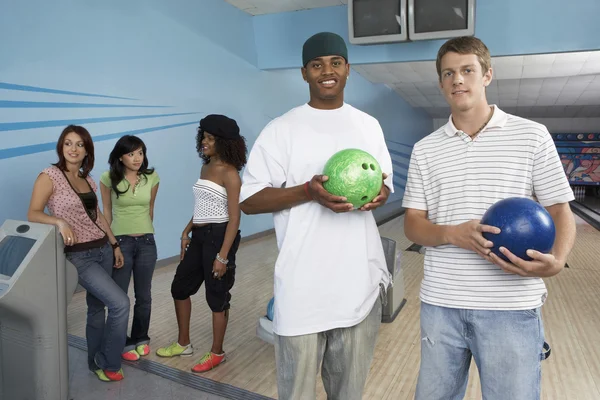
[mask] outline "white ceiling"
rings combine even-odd
[[[228,3],[252,15],[270,14],[274,13],[304,10],[323,7],[338,6],[343,4],[347,4],[348,0],[224,0]]]
[[[527,118],[585,118],[600,117],[600,51],[588,52],[498,57],[491,59],[495,77],[487,90],[488,101],[499,106],[508,112]],[[435,61],[353,65],[353,70],[372,82],[387,85],[404,98],[412,107],[425,109],[433,118],[448,118],[449,110],[439,89]],[[294,11],[347,4],[347,0],[224,0],[254,16],[255,15]]]
[[[600,117],[600,51],[589,52],[497,57],[492,58],[494,78],[487,90],[488,102],[496,104],[508,112],[527,118],[579,118]],[[449,114],[449,110],[439,88],[435,61],[398,63],[353,65],[353,69],[373,83],[384,83],[401,95],[411,106],[425,109],[433,118],[446,118]]]

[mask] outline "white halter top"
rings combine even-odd
[[[229,218],[227,202],[227,192],[225,188],[209,180],[202,179],[198,179],[193,188],[195,203],[193,219],[193,224],[219,223],[228,222]]]

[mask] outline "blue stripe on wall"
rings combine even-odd
[[[172,106],[141,105],[106,104],[80,103],[50,102],[17,101],[4,100],[0,100],[0,108],[167,108]]]
[[[5,149],[0,150],[0,159],[5,159],[52,150],[56,148],[56,142],[49,142],[38,144],[18,147]],[[137,135],[156,131],[169,129],[184,126],[196,124],[199,122],[197,121],[191,121],[193,122],[188,122],[141,129],[133,130],[110,134],[96,136],[92,137],[94,142],[109,140],[114,138],[118,138],[124,135]]]
[[[28,129],[43,128],[61,126],[66,126],[71,124],[78,125],[93,123],[110,122],[130,120],[154,118],[177,116],[194,114],[198,114],[198,112],[190,112],[186,113],[175,113],[167,114],[145,115],[114,117],[87,118],[85,119],[61,120],[54,120],[34,121],[24,122],[0,123],[0,131],[8,131]]]
[[[390,153],[391,154],[398,155],[403,157],[408,158],[410,159],[411,155],[412,154],[400,152],[395,150],[388,149],[388,150]]]
[[[393,179],[393,183],[395,188],[404,188],[405,186],[406,185],[402,183],[395,179]]]
[[[407,179],[407,178],[406,174],[403,174],[394,172],[394,178],[392,179],[397,179],[395,178],[402,179],[404,181],[408,180]]]
[[[61,90],[45,88],[32,86],[13,84],[8,83],[4,82],[0,82],[0,89],[16,90],[20,91],[49,93],[91,97],[109,98],[127,100],[139,100],[137,99],[122,97],[105,95],[77,92]]]
[[[403,146],[408,147],[412,149],[412,147],[414,146],[403,143],[387,139],[385,140],[388,142],[398,144]]]
[[[406,169],[407,170],[409,169],[409,165],[407,164],[402,163],[392,159],[392,164]]]

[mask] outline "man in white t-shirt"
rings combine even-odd
[[[381,127],[376,119],[344,102],[344,88],[350,71],[345,42],[337,35],[325,32],[313,36],[304,43],[302,76],[309,86],[310,101],[271,121],[260,134],[251,150],[244,174],[240,197],[241,207],[246,214],[273,213],[279,253],[275,267],[274,291],[275,295],[273,323],[279,398],[286,399],[315,398],[316,380],[320,363],[324,386],[330,399],[361,399],[372,358],[381,318],[381,304],[391,279],[387,268],[380,236],[371,210],[383,205],[392,191],[392,164]],[[375,157],[381,165],[383,185],[379,195],[371,202],[357,210],[343,198],[328,194],[322,186],[327,177],[321,175],[326,162],[336,152],[348,148],[362,149]]]
[[[405,233],[407,238],[426,247],[421,294],[421,361],[415,400],[462,399],[465,394],[471,358],[477,363],[484,398],[490,400],[538,400],[540,395],[541,361],[545,357],[543,324],[540,310],[548,294],[542,278],[554,276],[562,270],[575,239],[575,222],[568,203],[574,198],[552,139],[546,127],[538,123],[508,114],[487,102],[485,90],[492,80],[491,58],[487,47],[476,37],[462,37],[449,40],[439,50],[436,65],[442,91],[452,111],[447,124],[418,142],[413,149],[403,204],[405,208]],[[506,262],[491,252],[494,234],[500,233],[498,228],[479,224],[484,212],[494,203],[508,197],[536,198],[549,212],[556,226],[555,244],[550,254],[529,250],[530,262],[516,257],[507,249],[499,249],[512,262]],[[491,241],[484,238],[483,232],[491,233]]]

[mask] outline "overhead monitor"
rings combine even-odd
[[[408,40],[407,20],[406,16],[407,0],[348,0],[348,7],[349,40],[351,44],[371,44],[399,42]]]
[[[408,0],[408,24],[409,30],[408,35],[411,40],[445,39],[462,36],[470,36],[474,35],[475,29],[475,0]]]

